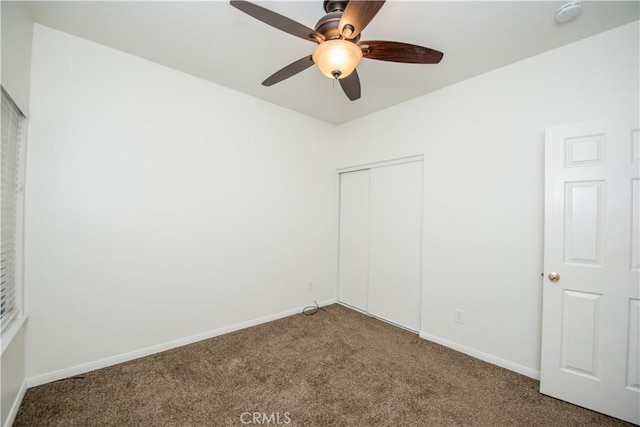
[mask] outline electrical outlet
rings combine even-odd
[[[311,291],[313,290],[313,283],[314,282],[310,281],[308,283],[308,290]]]
[[[455,322],[460,324],[464,324],[464,311],[460,309],[455,309],[454,312],[454,320]]]

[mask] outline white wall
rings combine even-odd
[[[34,36],[26,228],[27,307],[30,317],[27,332],[27,376],[36,384],[80,370],[142,354],[144,349],[299,308],[314,301],[335,300],[337,229],[337,183],[324,137],[333,128],[326,124],[159,65],[36,24]]]
[[[543,207],[543,138],[546,125],[624,114],[638,114],[638,26],[637,22],[492,72],[336,128],[215,85],[45,27],[36,26],[33,60],[27,206],[27,307],[30,317],[27,333],[27,375],[36,382],[52,379],[103,360],[111,361],[155,346],[296,308],[313,300],[335,299],[337,228],[337,168],[417,154],[425,154],[425,202],[422,335],[505,364],[533,376],[539,367]],[[452,322],[455,307],[466,310],[465,326]],[[311,279],[316,290],[306,290]]]
[[[30,69],[32,45],[33,22],[26,2],[14,1],[2,1],[0,5],[1,23],[1,82],[23,113],[28,114],[30,89]]]
[[[23,112],[28,115],[29,111],[31,54],[33,23],[26,3],[1,1],[0,5],[1,23],[1,61],[0,65],[2,85]],[[2,342],[2,353],[0,360],[0,425],[4,426],[12,423],[26,389],[25,378],[25,358],[24,327],[20,319],[16,319],[16,323],[5,330],[0,338]],[[20,267],[22,258],[19,254],[16,261]],[[20,269],[17,276],[18,283],[22,277]],[[20,217],[17,224],[22,225]]]
[[[625,114],[638,117],[638,26],[636,22],[491,72],[339,127],[340,137],[335,147],[337,168],[424,153],[425,185],[422,325],[421,335],[485,358],[532,376],[539,371],[543,239],[543,147],[545,126]],[[455,308],[465,309],[465,325],[454,324]]]

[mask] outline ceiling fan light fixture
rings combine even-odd
[[[328,40],[321,43],[317,46],[312,55],[313,60],[323,74],[328,77],[334,79],[342,79],[350,75],[361,61],[363,54],[360,48],[352,42],[340,39]]]
[[[262,82],[262,86],[271,86],[303,71],[315,64],[326,77],[339,81],[339,85],[349,100],[354,101],[361,97],[361,86],[356,68],[363,58],[382,61],[419,64],[438,64],[441,60],[444,53],[425,47],[406,43],[378,40],[360,41],[362,31],[376,15],[386,0],[324,0],[324,7],[326,14],[317,23],[314,30],[289,18],[246,0],[231,0],[230,4],[237,9],[270,26],[292,35],[317,44],[313,53],[297,60],[277,71]]]

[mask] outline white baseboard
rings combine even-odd
[[[460,352],[481,360],[504,368],[526,376],[538,380],[540,379],[540,372],[497,357],[480,351],[454,342],[425,332],[419,332],[419,336],[424,339],[428,340]]]
[[[26,393],[27,389],[27,382],[23,381],[22,385],[10,410],[5,422],[4,427],[11,427],[13,424],[17,415],[20,406]]]
[[[60,370],[32,377],[26,379],[26,386],[30,388],[81,374],[154,354],[200,341],[261,324],[276,320],[293,315],[301,313],[304,307],[299,307],[259,318],[224,327],[187,337],[122,354]],[[334,299],[320,302],[319,305],[324,306],[333,304],[338,302]]]

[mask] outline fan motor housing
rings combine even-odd
[[[342,11],[337,11],[333,12],[329,12],[318,21],[314,30],[324,35],[327,40],[331,39],[340,38],[341,35],[338,28],[339,27],[339,23],[343,13]]]
[[[326,40],[337,39],[341,38],[342,36],[339,30],[339,24],[343,14],[344,8],[348,2],[346,1],[325,1],[324,3],[325,9],[328,13],[324,16],[316,23],[315,30],[317,32],[323,34]],[[360,38],[360,33],[352,42],[357,42]]]

